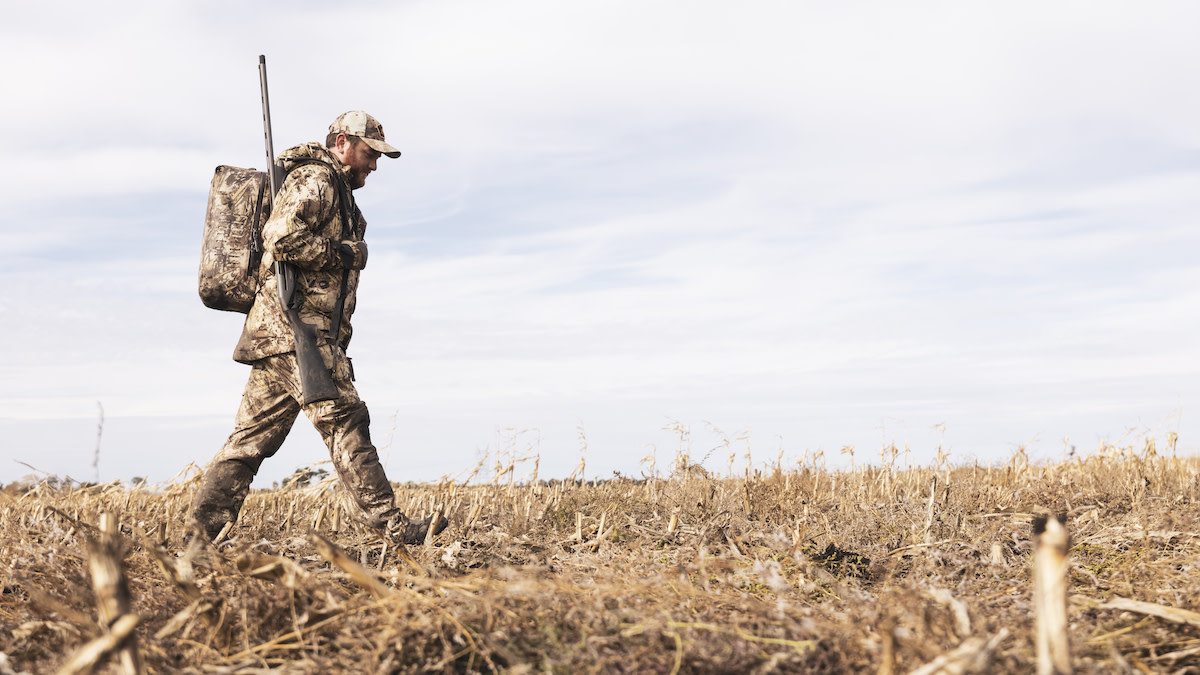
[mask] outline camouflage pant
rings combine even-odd
[[[335,469],[343,487],[358,507],[360,517],[369,526],[380,527],[395,513],[394,494],[369,436],[369,415],[353,384],[349,360],[342,353],[334,360],[333,377],[340,395],[338,399],[301,406],[302,393],[295,354],[289,353],[268,357],[255,362],[245,389],[232,434],[208,466],[192,504],[193,519],[214,539],[227,522],[235,521],[261,463],[278,451],[302,409],[329,447]]]

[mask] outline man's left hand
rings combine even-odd
[[[338,253],[344,268],[359,270],[364,269],[367,261],[368,253],[367,245],[365,241],[344,241],[339,244]]]

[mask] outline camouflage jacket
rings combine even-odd
[[[295,351],[294,338],[291,326],[279,300],[274,265],[276,260],[290,262],[297,270],[297,292],[304,298],[299,310],[302,321],[314,325],[328,334],[343,275],[343,268],[337,250],[341,241],[362,241],[367,223],[355,203],[348,183],[346,167],[322,144],[313,142],[291,148],[279,156],[288,175],[275,199],[273,210],[263,232],[264,251],[259,272],[260,285],[234,352],[234,360],[247,364],[268,356]],[[351,317],[355,309],[359,270],[350,270],[348,277],[348,287],[340,329],[340,343],[344,349],[352,336]],[[345,193],[349,198],[348,213],[353,224],[343,232],[339,191],[329,167],[315,163],[298,163],[306,159],[318,159],[332,166],[346,186]]]

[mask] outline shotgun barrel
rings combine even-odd
[[[296,271],[293,266],[283,261],[275,261],[275,273],[278,295],[281,306],[291,325],[293,332],[304,405],[339,398],[338,389],[320,353],[320,335],[318,327],[303,321],[299,314],[300,298],[296,291]],[[271,126],[265,55],[259,55],[259,68],[267,162],[267,172],[269,183],[269,202],[273,211],[275,196],[281,187],[281,168],[275,160]]]

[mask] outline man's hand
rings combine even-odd
[[[344,268],[359,270],[364,269],[367,261],[368,253],[367,245],[365,241],[342,241],[338,247],[338,254]]]

